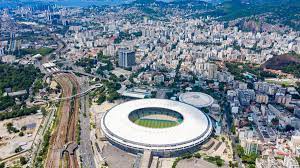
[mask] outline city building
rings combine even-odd
[[[140,99],[149,98],[152,96],[151,91],[147,89],[133,88],[126,90],[120,94],[125,97],[136,98]]]
[[[300,118],[300,107],[298,106],[297,105],[294,109],[294,115],[299,118]]]
[[[255,99],[255,91],[251,89],[246,89],[244,90],[238,90],[238,94],[239,100],[242,106],[246,106],[250,105],[250,102]]]
[[[118,58],[118,63],[120,67],[125,68],[131,67],[135,65],[136,63],[135,58],[136,60],[135,56],[135,52],[127,49],[122,49],[124,48],[120,49],[119,48],[118,56],[119,60]]]
[[[158,74],[160,75],[155,75],[154,78],[154,82],[157,84],[162,84],[160,83],[164,82],[164,75],[162,74]]]
[[[285,156],[284,159],[283,166],[285,166],[287,168],[300,168],[300,167],[297,160],[294,158],[287,156]]]
[[[268,104],[269,100],[269,96],[264,94],[256,94],[256,101],[257,103]]]
[[[272,156],[268,156],[265,158],[257,158],[255,164],[256,168],[283,168],[283,162],[280,160],[275,159],[274,156],[270,155]]]
[[[291,102],[292,98],[292,96],[290,95],[286,95],[282,93],[276,93],[275,95],[275,99],[276,103],[282,104],[286,104],[287,105]]]
[[[258,140],[254,139],[247,139],[243,142],[244,144],[245,154],[250,154],[252,153],[259,154],[259,148],[261,147],[259,147],[261,144]]]

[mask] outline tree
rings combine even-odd
[[[35,81],[33,89],[35,94],[36,93],[37,93],[39,89],[42,89],[43,87],[43,83],[42,79],[39,79]]]
[[[115,82],[118,82],[119,80],[117,76],[113,74],[111,74],[109,78],[111,80]]]
[[[225,143],[225,138],[224,137],[221,138],[223,143],[224,141]]]
[[[223,166],[223,160],[219,159],[217,159],[216,162],[217,166],[219,167]]]
[[[235,136],[236,132],[236,127],[234,125],[231,127],[231,131],[233,135],[234,134]]]
[[[18,153],[22,151],[23,150],[21,146],[20,146],[15,149],[15,153]]]
[[[5,168],[5,163],[3,162],[1,163],[0,164],[0,168]]]
[[[209,109],[205,107],[201,109],[203,110],[202,111],[205,113],[209,113]]]
[[[10,88],[13,90],[11,91],[28,90],[31,86],[33,82],[34,82],[36,78],[40,76],[40,74],[39,70],[34,67],[33,65],[27,66],[20,65],[16,66],[13,65],[3,64],[0,63],[0,77],[1,75],[0,82],[0,92],[1,92],[6,88]]]
[[[120,96],[118,92],[114,91],[110,93],[109,93],[106,98],[107,101],[111,102],[119,98]]]
[[[126,77],[125,76],[121,74],[119,77],[119,80],[122,82],[126,80]]]
[[[288,124],[287,126],[286,124],[285,131],[287,132],[291,131],[295,129],[294,127]]]
[[[20,161],[21,165],[23,165],[27,164],[27,159],[24,157],[20,157]]]
[[[300,164],[300,157],[296,157],[295,159],[297,160],[298,164]]]
[[[98,69],[97,67],[96,74],[103,75],[104,75],[103,71],[101,67],[99,67]]]
[[[249,164],[249,165],[254,164],[255,166],[256,157],[257,159],[258,155],[254,153],[250,153],[252,154],[244,155],[241,157],[243,162]]]
[[[275,126],[279,125],[279,119],[276,117],[272,119],[271,122],[271,123]]]
[[[47,112],[45,108],[43,107],[42,106],[41,111],[43,116],[46,116],[47,114]]]
[[[9,127],[13,127],[13,123],[10,122],[6,124],[7,128]]]
[[[23,137],[24,135],[23,131],[22,133],[21,131],[19,134],[20,137]]]
[[[196,92],[197,92],[204,91],[202,90],[204,89],[199,86],[193,86],[192,90]]]
[[[249,166],[248,164],[248,168],[255,168],[255,164],[250,164]]]
[[[9,133],[16,133],[20,131],[16,129],[13,125],[14,124],[10,122],[6,124],[7,130]]]
[[[112,62],[108,61],[107,64],[107,70],[110,71],[114,69]]]
[[[220,91],[224,91],[225,87],[225,83],[224,82],[220,82],[219,85],[219,89]]]
[[[241,157],[244,155],[244,150],[242,146],[238,145],[237,146],[237,150],[236,148],[238,156]]]
[[[21,108],[21,106],[15,106],[11,112],[4,112],[0,113],[0,121],[3,120],[7,119],[14,118],[22,116],[26,116],[32,114],[36,114],[38,109],[38,107],[26,108],[27,107]]]
[[[182,154],[181,159],[189,159],[193,157],[193,155],[191,154],[187,154],[189,153],[183,155]]]
[[[98,104],[100,105],[101,104],[106,100],[106,97],[104,93],[101,93],[98,98],[97,103]]]
[[[7,109],[7,108],[12,106],[15,105],[15,102],[13,98],[8,96],[1,97],[0,95],[0,110],[4,110]],[[0,92],[1,94],[1,90]]]
[[[85,67],[84,70],[86,73],[91,73],[91,68],[89,67]]]
[[[199,159],[200,158],[202,157],[200,153],[196,153],[195,155],[194,153],[194,157]]]

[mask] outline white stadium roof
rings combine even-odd
[[[198,92],[185,92],[187,93],[182,93],[179,97],[179,101],[192,105],[198,108],[207,107],[212,105],[214,101],[214,99],[209,95],[204,93]]]
[[[137,100],[129,101],[114,107],[103,116],[101,120],[101,128],[107,138],[121,145],[139,149],[162,150],[173,150],[192,147],[193,146],[198,145],[207,139],[212,132],[212,124],[208,116],[196,108],[187,104],[175,101],[164,99],[141,99]],[[150,128],[141,126],[134,123],[128,118],[129,114],[133,111],[144,108],[159,108],[171,110],[180,113],[183,117],[183,122],[177,126],[166,128]]]

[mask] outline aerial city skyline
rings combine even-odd
[[[175,0],[170,1],[144,0],[109,1],[69,0],[34,1],[22,0],[14,1],[0,0],[0,168],[166,168],[300,168],[300,1],[294,0]]]

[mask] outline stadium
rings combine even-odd
[[[129,101],[114,107],[112,109],[105,113],[101,120],[101,129],[107,139],[115,146],[121,149],[134,154],[141,153],[145,150],[150,150],[154,156],[167,157],[177,156],[187,152],[192,152],[198,149],[200,144],[207,140],[212,133],[213,129],[211,120],[208,116],[198,109],[190,105],[176,101],[164,99],[140,99],[138,100]]]
[[[202,108],[211,106],[213,104],[214,100],[210,95],[204,93],[198,92],[185,92],[187,93],[182,93],[179,97],[179,101],[186,103],[198,108]]]

